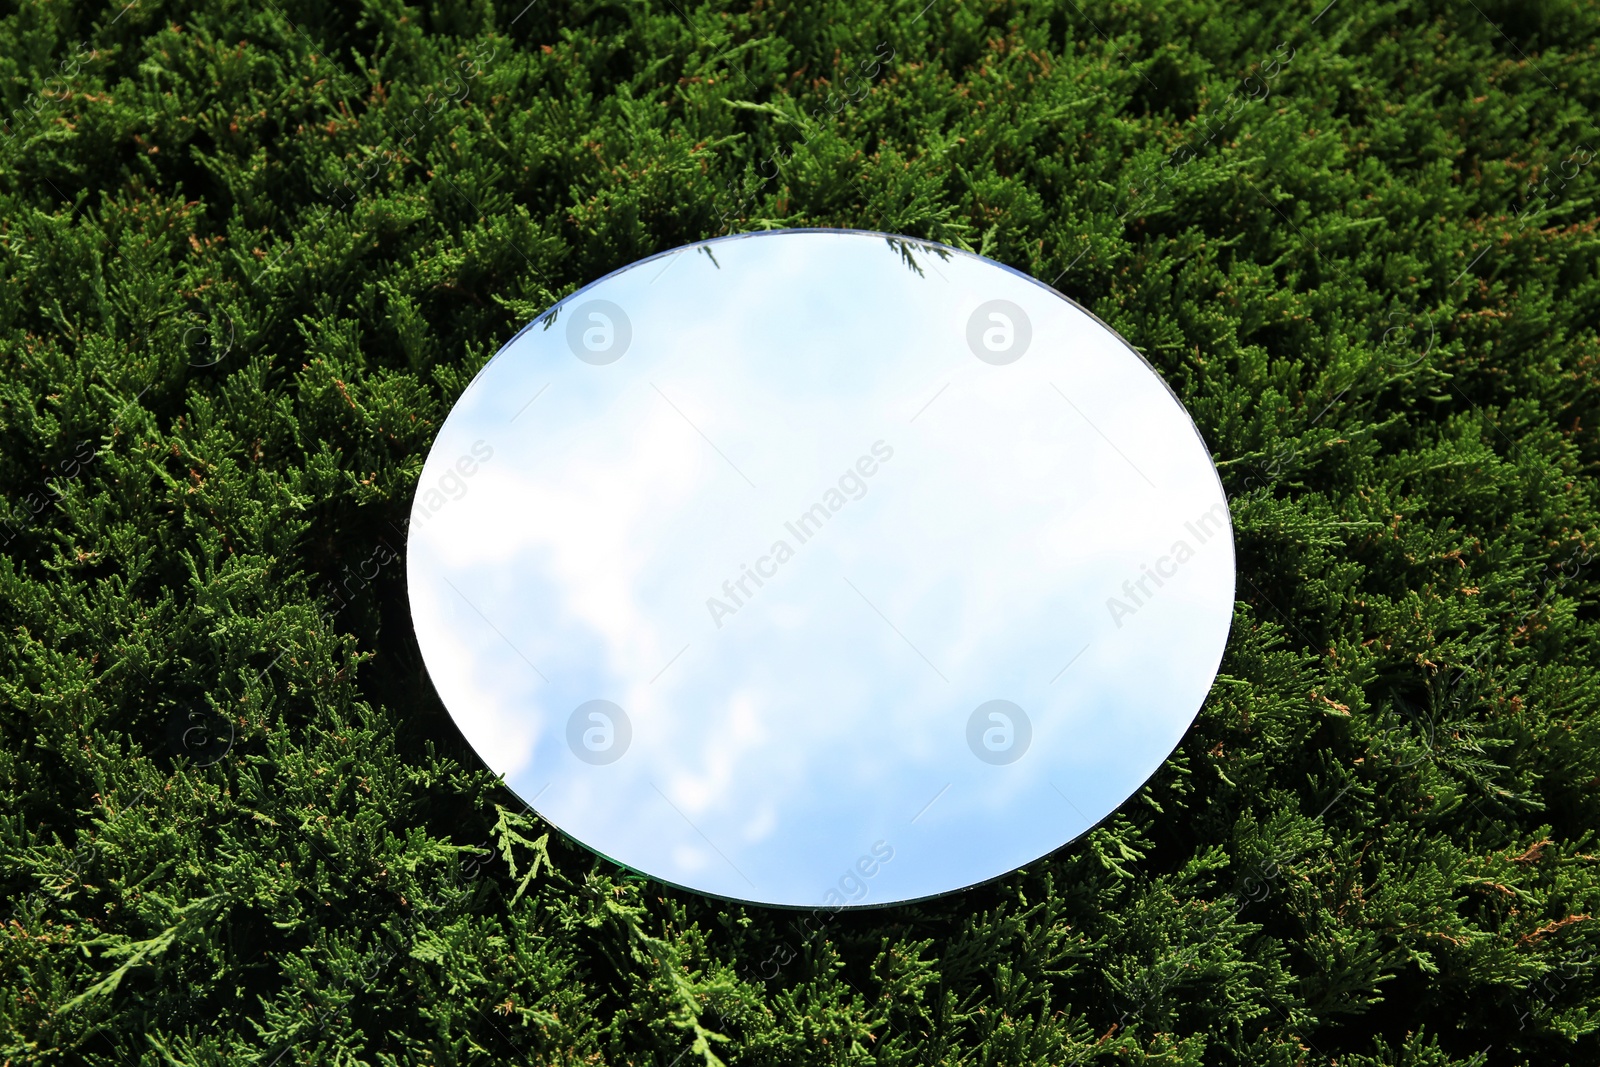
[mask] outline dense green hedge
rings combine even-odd
[[[0,1061],[11,1064],[1070,1064],[1593,1064],[1600,1061],[1600,737],[1596,584],[1600,257],[1596,228],[1600,15],[1595,0],[1453,0],[1229,5],[1208,0],[703,4],[607,1],[32,1],[0,3],[0,792],[0,879],[9,915],[0,953]],[[803,924],[799,914],[728,906],[628,876],[544,828],[479,765],[428,688],[408,621],[400,555],[410,497],[434,430],[468,379],[520,325],[572,289],[644,255],[729,230],[815,225],[882,229],[969,247],[1057,284],[1137,344],[1190,406],[1231,493],[1242,570],[1231,644],[1209,701],[1170,764],[1106,826],[1029,869],[957,898]]]

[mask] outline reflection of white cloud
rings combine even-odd
[[[1232,543],[1214,541],[1120,631],[1107,618],[1104,598],[1170,547],[1175,529],[1222,498],[1207,452],[1164,387],[1140,361],[1081,313],[1032,283],[961,255],[919,280],[877,239],[814,235],[718,243],[717,260],[689,253],[651,285],[660,265],[621,274],[592,291],[627,310],[634,342],[620,361],[597,369],[565,352],[565,329],[529,331],[492,362],[451,413],[422,475],[427,485],[473,440],[494,446],[465,496],[413,531],[411,585],[419,641],[444,700],[476,748],[527,797],[551,783],[536,806],[558,826],[631,867],[716,892],[805,905],[879,839],[897,852],[872,883],[875,901],[921,895],[993,875],[1045,853],[1084,827],[1048,780],[1052,772],[1093,819],[1105,814],[1157,768],[1200,704],[1218,659],[1232,608]],[[718,629],[704,605],[881,438],[895,456]],[[1027,308],[1035,329],[1029,354],[1006,368],[980,362],[965,348],[965,320],[979,302],[1000,297]],[[1014,699],[1035,725],[1030,753],[1008,768],[979,763],[965,747],[964,724],[978,702]],[[619,762],[596,768],[566,751],[565,722],[575,706],[594,697],[618,701],[632,720],[633,745]],[[494,628],[457,603],[435,571],[462,589]],[[947,782],[950,790],[913,826],[909,821]]]
[[[741,836],[743,841],[753,844],[758,843],[769,837],[778,824],[776,814],[770,803],[759,807],[749,821],[745,824]]]
[[[662,404],[636,413],[638,436],[652,444],[641,450],[627,435],[599,433],[584,441],[544,440],[538,435],[502,439],[493,466],[486,465],[477,476],[472,506],[444,510],[423,531],[424,538],[448,568],[493,568],[489,591],[516,594],[503,575],[532,569],[542,573],[562,603],[544,608],[550,614],[577,622],[598,634],[617,659],[613,669],[652,660],[666,650],[637,599],[646,568],[658,562],[664,546],[640,540],[651,516],[692,495],[698,472],[695,453],[705,446],[675,413]],[[560,446],[574,444],[599,445],[598,453]],[[559,449],[560,462],[551,462],[551,444]]]
[[[462,604],[458,592],[436,581],[414,579],[411,583],[412,610],[420,646],[426,648],[429,673],[462,733],[495,771],[512,777],[531,765],[540,737],[538,720],[529,714],[523,689],[517,686],[508,692],[502,683],[508,678],[504,671],[484,671],[485,652],[493,653],[494,634]],[[426,550],[420,546],[413,549],[412,559],[427,561]]]
[[[734,694],[712,728],[699,752],[686,754],[691,764],[672,776],[668,795],[691,815],[703,812],[726,798],[744,759],[765,737],[758,703],[762,697],[748,691]]]
[[[704,870],[710,857],[705,850],[684,845],[678,845],[673,848],[672,855],[673,863],[676,869],[683,874],[693,874]]]

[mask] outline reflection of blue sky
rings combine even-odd
[[[599,852],[672,883],[764,902],[810,905],[878,839],[895,847],[864,901],[916,898],[995,876],[1057,848],[1126,799],[1163,761],[1198,710],[1220,658],[1233,603],[1233,546],[1225,534],[1201,546],[1183,526],[1223,499],[1218,481],[1186,415],[1145,364],[1085,314],[1031,281],[967,254],[931,263],[919,279],[879,237],[833,233],[784,233],[715,243],[716,262],[690,251],[613,275],[579,296],[616,302],[632,320],[632,346],[617,363],[592,367],[566,349],[566,321],[525,331],[490,363],[449,415],[421,478],[429,486],[480,438],[495,449],[459,498],[413,528],[408,561],[415,625],[433,681],[469,741],[541,814]],[[1033,720],[1032,748],[1012,766],[985,765],[965,748],[966,719],[978,704],[999,697],[1019,703]],[[1020,361],[1000,368],[978,361],[965,346],[967,319],[978,304],[999,297],[1024,306],[1033,322],[1033,343]],[[566,750],[567,715],[594,697],[618,702],[633,721],[633,746],[616,764],[590,767]],[[894,454],[807,544],[785,529],[881,439]],[[1104,602],[1182,538],[1197,553],[1118,629]],[[782,538],[796,553],[718,630],[705,603]]]

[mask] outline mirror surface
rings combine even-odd
[[[586,287],[522,331],[474,379],[443,424],[421,475],[408,532],[408,584],[416,634],[433,684],[470,745],[541,816],[594,851],[666,883],[724,897],[794,907],[872,906],[923,898],[990,880],[1061,847],[1106,817],[1160,767],[1196,714],[1218,667],[1231,620],[1235,557],[1227,504],[1207,450],[1183,408],[1146,362],[1100,322],[1043,284],[974,254],[881,234],[796,229],[724,238],[643,260]]]

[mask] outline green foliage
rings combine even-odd
[[[1596,583],[1600,258],[1596,229],[1600,11],[1594,2],[1309,4],[940,2],[723,6],[461,0],[48,2],[0,5],[0,762],[0,879],[10,910],[0,954],[0,1059],[9,1064],[998,1064],[1483,1065],[1599,1062],[1600,738]],[[639,257],[722,232],[782,226],[868,227],[972,248],[1059,286],[1134,342],[1185,401],[1214,452],[1232,501],[1241,571],[1232,640],[1211,698],[1167,767],[1107,825],[1028,869],[960,897],[816,922],[671,891],[592,857],[521,810],[469,752],[424,683],[395,548],[432,433],[477,369],[528,319],[580,285]]]

